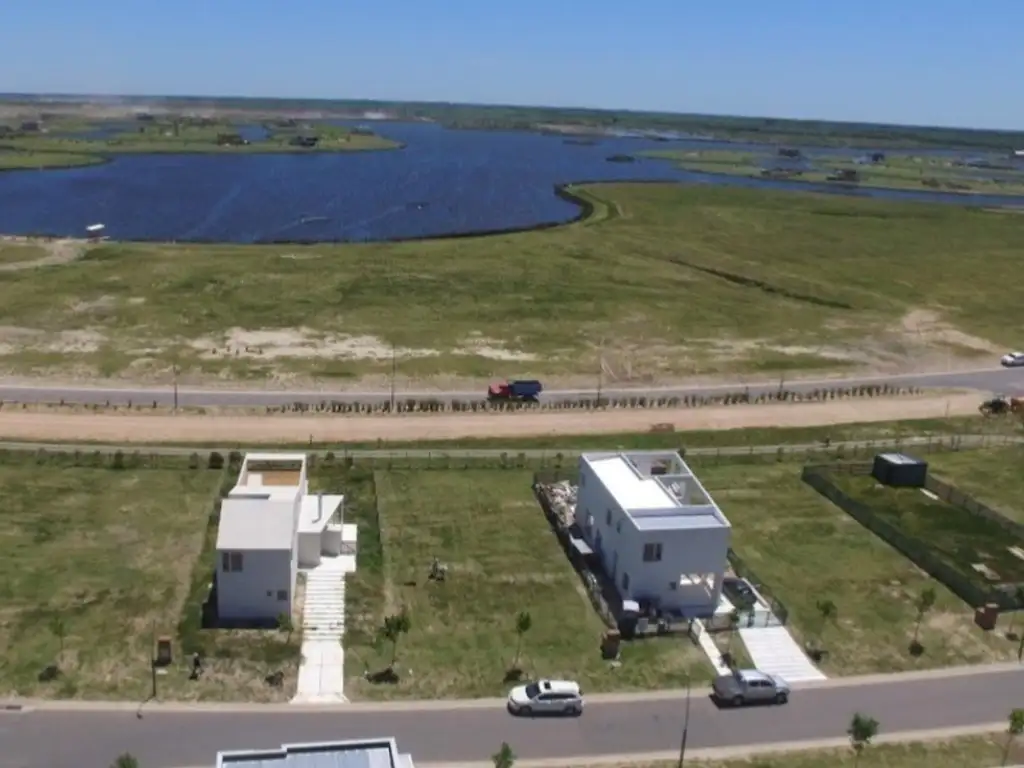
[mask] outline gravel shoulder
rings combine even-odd
[[[193,442],[269,443],[382,441],[443,440],[474,437],[522,437],[558,434],[602,434],[672,428],[676,431],[810,426],[960,416],[976,413],[980,397],[974,394],[882,400],[856,400],[823,403],[732,406],[693,409],[556,412],[492,414],[361,416],[224,416],[30,413],[8,410],[0,411],[0,438],[53,441],[101,441],[118,443]]]

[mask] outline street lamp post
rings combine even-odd
[[[393,414],[395,411],[396,403],[395,382],[397,370],[397,357],[395,344],[393,342],[392,347],[392,367],[391,374],[390,397],[390,407],[389,412]]]
[[[689,722],[690,718],[691,692],[691,683],[689,675],[686,676],[686,694],[684,720],[680,746],[680,750],[678,764],[678,768],[683,768],[685,759],[685,752],[687,743]]]

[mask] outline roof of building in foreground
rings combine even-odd
[[[371,739],[333,742],[283,745],[277,749],[219,752],[217,757],[216,768],[415,768],[411,756],[399,752],[394,739]]]
[[[592,452],[583,454],[580,459],[588,464],[596,477],[616,501],[638,530],[665,530],[719,528],[729,528],[730,523],[698,479],[678,454],[670,451],[629,451],[625,452]]]

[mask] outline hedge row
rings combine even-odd
[[[896,387],[888,385],[865,385],[856,387],[823,388],[802,392],[781,389],[752,395],[748,392],[735,392],[718,395],[640,396],[601,398],[582,397],[577,399],[535,403],[463,400],[445,401],[435,398],[402,398],[395,401],[394,411],[400,413],[546,411],[620,409],[695,408],[701,407],[792,402],[808,403],[861,398],[911,396],[922,394],[922,389],[917,387]],[[331,400],[325,400],[318,403],[297,402],[285,405],[265,407],[265,414],[302,413],[380,414],[392,412],[391,402],[373,402],[367,403]],[[57,406],[80,407],[96,412],[109,411],[136,411],[155,410],[161,407],[158,402],[117,404],[77,404],[60,401]],[[0,401],[0,408],[20,405],[23,410],[31,404]],[[191,408],[196,413],[206,413],[206,408]]]
[[[887,385],[866,386],[841,388],[824,388],[803,392],[777,390],[753,395],[747,392],[726,393],[721,395],[639,396],[607,398],[587,398],[537,403],[470,401],[444,401],[432,398],[396,400],[394,411],[398,413],[551,411],[611,409],[697,408],[701,407],[790,402],[802,402],[806,403],[859,398],[909,396],[921,394],[922,390],[916,387],[895,387]],[[314,404],[297,402],[292,404],[265,407],[266,414],[301,413],[383,414],[391,412],[391,403],[371,403],[325,401]]]

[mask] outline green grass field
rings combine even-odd
[[[42,151],[33,149],[25,150],[6,150],[0,145],[0,171],[9,170],[27,170],[82,167],[104,163],[104,158],[92,154],[52,151]]]
[[[234,377],[385,385],[395,346],[400,386],[504,376],[543,376],[550,387],[561,383],[592,384],[603,359],[605,385],[720,373],[766,376],[861,363],[946,365],[955,360],[989,361],[1015,339],[1005,319],[1017,310],[1015,285],[1001,276],[1014,270],[1024,237],[1018,217],[977,210],[734,189],[667,185],[607,185],[584,190],[601,201],[601,221],[536,233],[400,244],[273,246],[106,244],[67,265],[9,275],[0,287],[0,325],[47,331],[48,366],[24,340],[6,338],[0,366],[11,371],[103,371],[103,375],[167,381],[175,360],[187,379]]]
[[[852,748],[767,754],[753,758],[701,761],[695,763],[702,768],[840,768],[857,766],[861,768],[989,768],[1001,764],[1007,737],[1001,733],[987,736],[975,736],[955,738],[943,741],[875,744],[867,747],[858,762]],[[677,765],[676,761],[667,762],[629,763],[616,768],[670,768]],[[1024,758],[1024,750],[1018,745],[1011,751],[1009,765]],[[885,733],[886,723],[880,722],[880,732]]]
[[[822,642],[828,653],[822,668],[831,675],[876,673],[984,662],[1015,657],[1016,647],[999,632],[986,633],[974,626],[972,611],[954,594],[919,570],[912,562],[800,481],[801,463],[754,464],[722,461],[705,462],[695,456],[690,464],[733,524],[733,547],[790,611],[790,629],[797,638],[811,642],[823,631]],[[937,589],[937,604],[922,625],[920,638],[925,652],[916,658],[908,652],[916,615],[913,602],[928,585]],[[1020,454],[1015,450],[978,451],[961,454],[974,456],[977,463],[990,462],[1012,467]],[[838,623],[823,629],[816,606],[820,600],[831,600],[838,606]]]
[[[941,560],[984,590],[994,584],[1024,584],[1024,559],[1013,554],[1007,547],[1014,546],[1024,551],[1024,540],[1017,539],[1000,525],[965,509],[930,497],[917,488],[892,488],[880,485],[872,476],[830,472],[831,480],[851,498],[866,505],[881,519],[902,533],[922,543]],[[958,475],[972,475],[970,467],[979,467],[992,474],[1004,475],[1017,474],[1024,451],[1015,447],[997,451],[972,451],[957,456]],[[989,486],[983,495],[997,498],[999,507],[1006,510],[1010,519],[1020,519],[1024,510],[1019,497],[1012,492],[1020,489],[1020,480],[1008,487],[997,484]],[[991,571],[991,582],[973,567],[984,566]]]
[[[135,458],[125,455],[125,469],[111,469],[109,457],[97,467],[91,454],[72,456],[41,458],[27,454],[5,454],[0,461],[0,488],[6,500],[0,512],[0,696],[143,700],[151,693],[150,660],[156,637],[171,637],[175,661],[158,679],[158,696],[168,700],[228,699],[256,701],[274,699],[294,689],[297,655],[279,633],[205,631],[199,636],[206,651],[206,673],[199,682],[190,682],[182,642],[188,623],[182,617],[197,610],[213,571],[213,558],[208,549],[207,521],[223,475],[220,471],[187,468],[185,461],[163,459],[153,468],[135,468]],[[284,691],[267,686],[263,677],[279,667],[287,671]],[[50,680],[42,673],[50,664],[58,666],[62,674]]]
[[[481,469],[462,471],[404,470],[349,473],[320,464],[314,481],[347,489],[346,519],[359,523],[358,570],[347,580],[346,695],[352,698],[452,698],[502,695],[510,684],[504,679],[516,651],[515,619],[518,612],[529,611],[533,626],[524,636],[519,666],[526,676],[569,676],[590,691],[664,688],[684,685],[687,673],[704,682],[712,674],[703,653],[684,636],[650,639],[623,645],[621,668],[613,668],[600,658],[599,645],[604,628],[532,494],[530,471]],[[380,683],[363,679],[389,667],[391,647],[377,634],[385,616],[404,609],[410,614],[411,630],[398,645],[399,683]],[[450,567],[445,583],[433,583],[426,579],[434,556]]]
[[[830,174],[839,169],[856,170],[860,176],[859,186],[886,189],[929,190],[970,194],[974,193],[998,195],[1024,195],[1024,172],[1005,172],[1005,178],[994,178],[992,173],[982,169],[952,166],[946,159],[923,156],[893,156],[878,164],[856,164],[846,157],[814,157],[812,168],[790,179],[797,182],[828,183]],[[681,168],[701,172],[754,177],[760,177],[762,168],[774,160],[770,152],[758,153],[724,150],[658,150],[643,154],[673,161]]]

